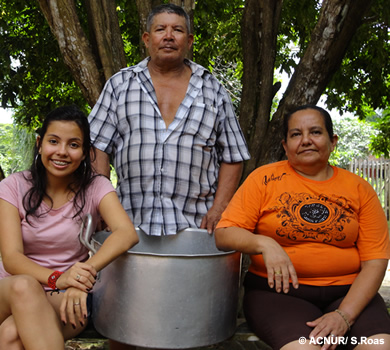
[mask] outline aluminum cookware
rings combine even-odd
[[[92,317],[96,330],[108,338],[127,344],[150,348],[181,349],[212,345],[228,338],[235,332],[236,324],[240,270],[240,254],[235,252],[223,252],[216,249],[214,237],[203,229],[184,229],[176,235],[159,237],[146,235],[142,230],[136,229],[140,242],[101,271],[93,290],[93,306]],[[98,250],[110,233],[105,231],[90,233],[91,220],[89,216],[81,231],[80,238],[84,245],[94,253]]]

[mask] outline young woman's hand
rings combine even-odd
[[[95,278],[97,274],[96,269],[91,265],[87,263],[78,262],[61,275],[58,279],[56,285],[58,289],[66,289],[70,287],[75,287],[86,293],[90,291],[95,283]]]
[[[88,293],[84,292],[77,288],[72,287],[67,289],[62,300],[60,308],[60,317],[64,325],[68,324],[68,322],[74,327],[72,328],[77,328],[79,322],[79,325],[84,326],[87,321],[88,315],[87,303],[87,299]]]

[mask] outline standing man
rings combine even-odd
[[[109,79],[89,117],[92,141],[97,151],[96,167],[99,172],[109,176],[109,157],[113,154],[118,180],[117,191],[122,204],[135,224],[148,235],[170,235],[189,227],[205,228],[211,234],[237,187],[242,173],[242,162],[250,157],[229,96],[217,79],[201,66],[184,58],[193,44],[193,35],[189,33],[190,23],[188,15],[181,7],[167,3],[153,9],[148,18],[147,29],[142,38],[149,52],[150,56],[135,66],[123,69]]]
[[[142,38],[149,52],[150,56],[135,66],[123,69],[109,79],[89,117],[92,141],[97,151],[96,167],[98,172],[110,176],[109,158],[113,155],[118,181],[117,191],[122,204],[134,223],[148,235],[171,235],[189,227],[205,228],[211,234],[237,187],[242,173],[242,162],[250,157],[230,99],[225,89],[205,68],[184,58],[193,44],[193,36],[190,32],[190,22],[187,13],[180,7],[170,4],[157,6],[148,16],[147,29]],[[110,349],[130,349],[130,347],[111,341]]]

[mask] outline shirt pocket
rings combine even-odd
[[[184,133],[192,135],[197,139],[202,142],[207,146],[214,146],[216,141],[217,129],[216,125],[217,121],[217,109],[213,106],[200,103],[191,106],[184,129]]]

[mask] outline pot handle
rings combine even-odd
[[[79,238],[82,244],[87,248],[94,253],[96,253],[96,249],[94,247],[91,243],[93,231],[92,228],[93,219],[92,221],[92,215],[88,213],[88,215],[87,213],[82,221],[82,222],[80,230]]]

